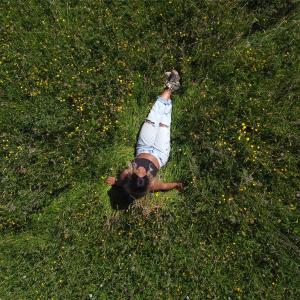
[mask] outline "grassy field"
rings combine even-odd
[[[297,0],[146,1],[64,0],[1,0],[0,5],[0,163],[0,299],[300,299],[300,236],[299,213],[300,189],[300,6]],[[172,150],[169,162],[159,173],[161,181],[182,180],[187,186],[183,193],[175,191],[151,194],[125,209],[119,209],[112,200],[110,187],[104,184],[104,179],[121,171],[133,157],[136,138],[141,124],[163,86],[163,73],[172,68],[177,68],[182,77],[182,90],[173,96]]]

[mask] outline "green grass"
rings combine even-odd
[[[3,0],[0,5],[0,156],[1,160],[0,207],[0,299],[181,299],[289,299],[299,299],[299,260],[300,126],[299,83],[300,73],[299,33],[300,8],[297,0],[170,1],[69,1]],[[169,162],[158,174],[163,181],[181,180],[187,183],[187,189],[180,194],[175,191],[151,194],[124,210],[116,209],[108,195],[110,188],[103,183],[107,175],[117,175],[133,157],[136,138],[142,122],[162,87],[163,72],[172,68],[177,68],[182,76],[182,90],[173,97],[172,134],[172,150]]]

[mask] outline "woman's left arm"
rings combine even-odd
[[[179,191],[183,191],[183,184],[180,182],[176,182],[166,183],[157,181],[150,184],[149,190],[153,192],[158,191],[168,191],[173,189],[177,189]]]

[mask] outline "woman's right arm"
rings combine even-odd
[[[122,186],[123,186],[123,184],[125,180],[128,175],[129,172],[128,169],[124,170],[120,175],[120,179],[116,179],[116,177],[108,177],[105,181],[105,183],[111,186],[113,185]]]
[[[106,184],[111,186],[115,184],[116,184],[116,177],[108,177],[105,181]]]
[[[120,174],[120,180],[123,181],[125,180],[128,175],[129,171],[130,170],[126,169]]]

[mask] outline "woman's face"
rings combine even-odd
[[[137,168],[134,173],[138,176],[140,177],[144,177],[147,173],[146,169],[143,167],[141,166]]]

